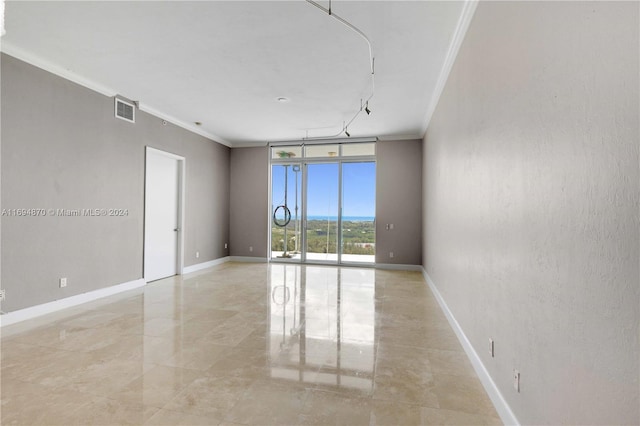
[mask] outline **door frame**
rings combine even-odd
[[[176,258],[176,275],[182,275],[184,268],[184,232],[185,202],[186,158],[172,153],[155,148],[147,145],[145,149],[144,195],[143,220],[143,278],[146,282],[146,253],[147,219],[147,183],[147,166],[150,153],[158,154],[173,159],[177,160],[178,172],[178,198],[177,202],[178,232]]]

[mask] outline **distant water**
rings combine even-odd
[[[375,217],[371,216],[343,216],[342,219],[344,221],[350,221],[371,222],[375,220]],[[308,216],[307,220],[321,220],[326,221],[328,220],[333,222],[338,220],[338,216]]]

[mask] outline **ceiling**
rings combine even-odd
[[[2,51],[44,68],[110,96],[117,94],[139,102],[142,109],[230,146],[256,145],[270,142],[334,136],[360,111],[361,101],[373,94],[368,45],[358,34],[309,3],[297,1],[152,1],[108,2],[7,1],[6,6],[6,34],[2,39]],[[421,138],[452,61],[453,47],[465,8],[464,1],[332,1],[332,11],[362,31],[370,40],[375,61],[375,89],[369,105],[371,116],[361,112],[347,129],[352,137],[378,137],[382,139]],[[329,1],[318,1],[327,8]]]

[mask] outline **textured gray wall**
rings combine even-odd
[[[113,117],[113,100],[3,54],[1,58],[2,76],[2,208],[43,208],[48,209],[117,208],[128,209],[128,217],[2,217],[2,285],[8,294],[2,309],[10,311],[141,278],[143,261],[143,209],[145,144],[186,157],[187,167],[186,190],[185,266],[226,256],[223,244],[229,240],[229,148],[170,124],[163,126],[160,119],[139,111],[134,125]],[[59,277],[68,277],[68,286],[62,290],[58,286]],[[200,259],[195,258],[195,251],[200,251]]]
[[[418,265],[422,264],[422,247],[421,243],[422,223],[422,144],[420,140],[407,140],[403,141],[381,141],[377,143],[376,196],[376,262],[384,264],[397,264]],[[394,224],[394,230],[386,230],[386,224]],[[392,259],[389,255],[390,251],[395,255]]]
[[[268,255],[268,201],[269,189],[268,185],[269,169],[269,160],[268,156],[269,148],[265,147],[255,147],[253,148],[236,148],[231,150],[231,173],[230,236],[231,240],[230,253],[234,256],[261,257],[265,259]],[[252,252],[248,251],[250,246],[254,247]]]
[[[424,266],[521,424],[640,424],[639,373],[639,226],[638,222],[639,166],[638,78],[639,74],[639,4],[635,2],[480,2],[425,138],[424,163]],[[521,371],[521,393],[514,392],[511,378],[514,367]],[[488,340],[495,338],[496,357],[488,357]]]

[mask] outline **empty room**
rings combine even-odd
[[[640,1],[364,1],[334,0],[246,1],[0,1],[0,424],[22,425],[640,425]]]

